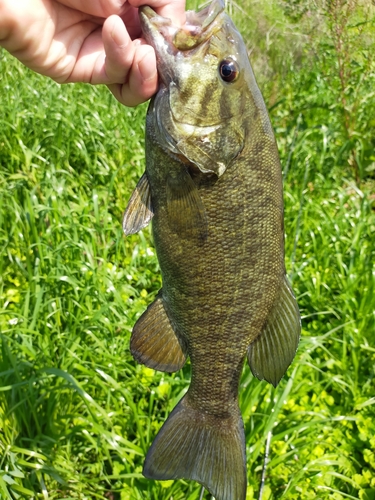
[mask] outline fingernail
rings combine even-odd
[[[154,51],[151,48],[144,56],[138,64],[139,71],[141,76],[144,81],[150,80],[154,78],[156,73],[156,60]]]

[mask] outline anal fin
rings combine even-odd
[[[165,310],[161,293],[160,291],[155,300],[147,309],[137,321],[133,329],[130,344],[130,349],[133,356],[137,361],[153,369],[165,372],[175,372],[182,368],[185,363],[187,356],[187,350],[183,341],[178,337],[173,328]]]
[[[279,382],[294,358],[298,346],[301,329],[301,324],[300,315],[297,303],[290,285],[285,275],[279,296],[270,312],[265,325],[259,337],[249,346],[248,353],[248,361],[252,372],[254,376],[261,380],[264,379],[276,387]]]
[[[154,214],[152,207],[150,187],[146,173],[144,173],[140,179],[129,201],[123,217],[123,230],[126,235],[135,234],[143,228],[147,226]]]

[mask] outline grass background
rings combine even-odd
[[[60,86],[27,70],[2,50],[0,57],[0,499],[199,499],[200,486],[188,481],[151,482],[141,477],[143,458],[155,434],[188,385],[189,366],[170,376],[135,364],[128,350],[132,325],[162,286],[149,228],[135,236],[124,238],[120,221],[128,199],[144,168],[143,134],[146,105],[131,110],[117,104],[106,88],[77,85]],[[286,265],[303,315],[303,334],[297,357],[277,389],[254,379],[246,365],[241,383],[240,400],[247,438],[248,500],[258,497],[267,434],[272,431],[269,462],[263,499],[375,499],[375,151],[375,119],[374,8],[368,1],[247,0],[227,7],[244,35],[273,122],[281,154],[285,186]]]

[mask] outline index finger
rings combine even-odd
[[[172,23],[178,26],[184,25],[186,19],[185,14],[185,8],[186,0],[128,0],[131,5],[138,8],[143,5],[148,5],[156,11],[158,15],[171,19]]]

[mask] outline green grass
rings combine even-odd
[[[122,235],[121,220],[126,203],[144,167],[143,141],[145,106],[130,110],[117,104],[105,88],[74,85],[61,87],[28,71],[2,51],[0,55],[0,401],[0,498],[151,500],[199,500],[200,486],[188,481],[152,482],[141,476],[144,456],[158,429],[188,386],[189,366],[174,375],[160,374],[135,363],[128,351],[132,325],[162,286],[149,229],[127,239]],[[255,379],[245,366],[239,395],[247,439],[248,473],[248,500],[258,497],[267,434],[273,431],[263,499],[375,499],[375,240],[374,181],[369,175],[357,184],[346,157],[340,153],[339,124],[321,119],[338,111],[314,107],[307,70],[302,69],[291,77],[276,104],[273,87],[263,87],[280,147],[285,179],[286,264],[303,315],[303,337],[295,360],[277,389]],[[375,139],[367,132],[366,142]]]

